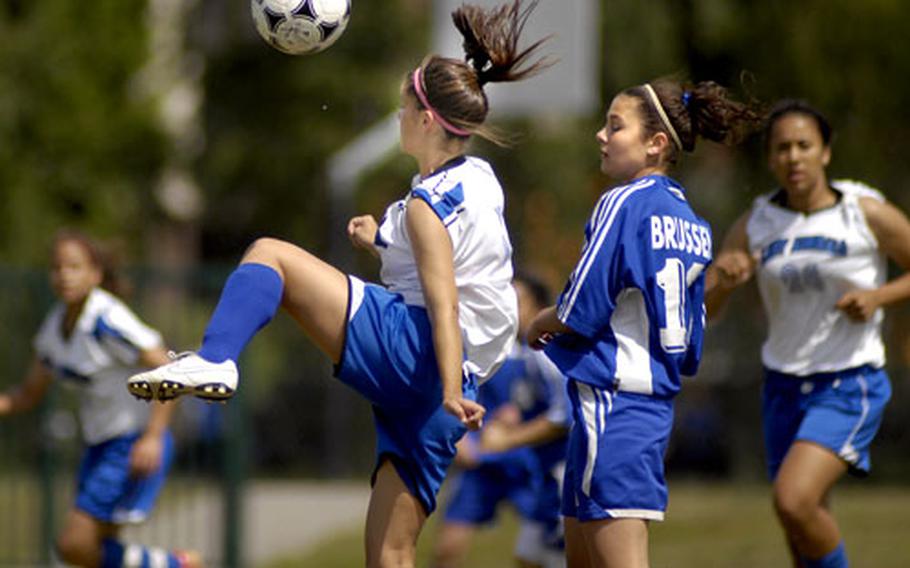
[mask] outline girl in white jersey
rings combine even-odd
[[[86,449],[80,466],[76,499],[57,540],[57,550],[62,560],[72,565],[93,568],[120,568],[126,566],[163,566],[169,568],[200,567],[200,559],[196,553],[175,552],[119,542],[118,534],[124,524],[145,520],[161,488],[173,454],[173,442],[166,428],[173,408],[157,403],[149,407],[132,399],[124,389],[125,380],[141,366],[157,366],[168,360],[160,335],[143,323],[112,293],[112,275],[97,245],[82,233],[62,230],[54,240],[51,271],[52,285],[59,300],[47,316],[36,337],[34,360],[22,386],[0,395],[0,415],[30,410],[44,397],[54,378],[77,390],[80,396],[79,415]]]
[[[831,129],[824,115],[803,101],[783,100],[772,109],[766,124],[767,162],[781,188],[756,199],[752,207],[733,225],[709,274],[706,298],[709,316],[722,308],[732,290],[755,275],[769,322],[769,333],[761,351],[765,375],[763,406],[766,451],[777,517],[784,528],[795,566],[841,568],[848,566],[838,526],[828,506],[829,496],[835,482],[847,472],[865,475],[870,468],[869,449],[890,394],[881,333],[882,307],[910,297],[910,272],[887,281],[887,256],[905,271],[910,267],[910,221],[876,191],[856,182],[829,181],[825,171],[831,157]]]
[[[686,86],[668,80],[627,88],[612,99],[603,128],[595,135],[601,156],[601,170],[620,185],[604,191],[585,229],[585,244],[579,261],[556,305],[541,312],[532,323],[528,339],[532,346],[547,343],[546,352],[567,378],[574,420],[569,437],[562,505],[565,522],[567,561],[568,566],[643,568],[648,566],[648,522],[663,520],[668,498],[662,463],[672,425],[673,398],[680,388],[680,375],[694,375],[700,361],[703,332],[703,269],[711,260],[710,227],[691,210],[684,188],[667,174],[684,151],[691,153],[699,136],[722,142],[736,142],[759,118],[748,106],[729,99],[724,88],[710,81]]]
[[[488,162],[464,154],[471,134],[495,138],[483,124],[488,112],[485,83],[519,80],[540,70],[545,62],[527,63],[540,41],[519,52],[517,46],[521,30],[536,2],[524,7],[517,0],[491,10],[466,5],[453,12],[454,23],[463,36],[466,61],[430,56],[405,77],[401,92],[400,139],[401,150],[416,159],[419,169],[405,198],[390,205],[379,224],[369,215],[352,218],[347,232],[354,245],[380,257],[383,288],[342,273],[295,245],[271,239],[256,240],[226,283],[198,353],[129,380],[131,391],[141,397],[168,398],[189,392],[205,398],[228,398],[237,384],[236,358],[252,336],[270,320],[279,305],[287,310],[310,339],[336,363],[336,376],[372,402],[378,434],[378,449],[365,534],[368,566],[413,566],[418,533],[436,504],[436,494],[465,427],[478,428],[485,410],[475,402],[476,384],[490,376],[510,351],[517,322],[517,304],[512,286],[511,247],[503,216],[504,194]]]

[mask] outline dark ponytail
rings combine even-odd
[[[453,23],[463,37],[464,61],[432,55],[425,58],[415,73],[409,73],[405,83],[405,91],[416,99],[421,108],[428,108],[443,118],[443,126],[450,137],[465,137],[475,134],[502,146],[506,143],[503,137],[483,124],[489,112],[489,103],[483,87],[486,83],[519,81],[535,75],[554,63],[545,57],[532,62],[528,60],[546,39],[542,39],[519,51],[518,44],[523,28],[539,0],[533,0],[525,6],[523,0],[513,0],[494,8],[486,9],[472,5],[464,5],[452,13]]]
[[[693,152],[698,137],[733,146],[761,126],[763,117],[761,111],[755,103],[744,103],[733,100],[726,89],[713,81],[706,81],[693,84],[682,84],[668,79],[660,79],[650,84],[669,123],[665,124],[653,100],[649,97],[645,86],[635,86],[622,93],[640,99],[645,135],[652,135],[658,132],[666,132],[672,141],[667,158],[670,163],[677,163],[681,151]],[[672,128],[679,140],[679,147],[675,144],[668,126]]]
[[[521,80],[537,74],[552,63],[544,57],[522,68],[521,66],[541,44],[549,38],[540,39],[522,51],[518,52],[518,42],[527,20],[537,5],[539,0],[533,0],[526,6],[522,6],[522,0],[515,0],[510,4],[504,4],[487,11],[475,5],[464,5],[452,13],[453,22],[464,38],[463,45],[465,60],[471,64],[475,71],[480,85],[492,82],[508,82]]]

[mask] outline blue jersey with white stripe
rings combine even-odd
[[[704,325],[704,270],[711,260],[712,243],[709,225],[694,213],[686,199],[684,189],[672,179],[659,175],[649,175],[608,191],[601,197],[585,229],[585,242],[580,259],[558,300],[557,313],[560,320],[575,332],[558,335],[547,345],[546,353],[567,377],[605,389],[613,389],[663,397],[673,396],[679,389],[681,375],[693,375],[697,370],[702,348]]]

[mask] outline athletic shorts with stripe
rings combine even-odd
[[[436,509],[437,495],[447,470],[455,455],[455,443],[467,432],[462,423],[443,409],[441,384],[432,339],[432,328],[425,308],[405,304],[401,295],[393,293],[380,286],[365,283],[356,277],[349,276],[349,300],[346,335],[341,361],[335,368],[335,376],[366,398],[372,405],[377,433],[377,450],[374,474],[385,460],[390,460],[410,493],[418,499],[428,515]],[[463,382],[463,397],[476,401],[476,380],[467,376]]]
[[[569,380],[568,390],[573,409],[574,423],[569,436],[562,506],[563,515],[583,521],[622,518],[638,518],[657,521],[663,520],[667,504],[667,489],[664,473],[664,460],[673,420],[673,399],[600,389],[576,380]]]
[[[770,479],[774,479],[789,449],[796,440],[810,441],[827,448],[846,462],[853,475],[866,476],[871,468],[870,446],[881,423],[886,405],[891,396],[890,381],[884,370],[867,366],[837,372],[823,373],[800,377],[766,369],[762,400],[763,425],[767,459],[767,472]]]

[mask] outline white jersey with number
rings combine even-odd
[[[768,319],[769,332],[762,349],[763,364],[769,369],[798,376],[841,370],[868,364],[877,367],[884,366],[885,354],[881,334],[883,312],[880,308],[867,323],[854,322],[834,306],[847,291],[879,288],[886,281],[887,263],[858,203],[861,197],[883,198],[879,192],[858,182],[834,181],[831,185],[842,195],[834,206],[807,215],[776,204],[773,192],[755,199],[746,229],[750,251],[758,261],[757,280]]]
[[[406,207],[409,200],[420,199],[428,203],[445,227],[452,241],[455,278],[458,295],[459,319],[466,355],[464,370],[484,382],[496,369],[509,353],[516,334],[517,320],[517,297],[511,284],[513,273],[511,261],[512,248],[504,220],[504,193],[491,167],[486,161],[474,157],[459,157],[425,178],[415,178],[408,196],[389,206],[377,232],[375,244],[382,261],[381,280],[390,291],[401,294],[408,305],[426,306],[406,223]]]
[[[34,341],[34,347],[39,358],[53,373],[57,379],[78,389],[80,396],[79,414],[84,441],[91,445],[143,430],[148,420],[148,404],[133,399],[126,387],[127,378],[137,371],[136,364],[141,351],[162,346],[161,336],[138,319],[128,307],[107,291],[96,288],[89,295],[77,322],[69,338],[62,334],[65,305],[57,303],[45,319]]]

